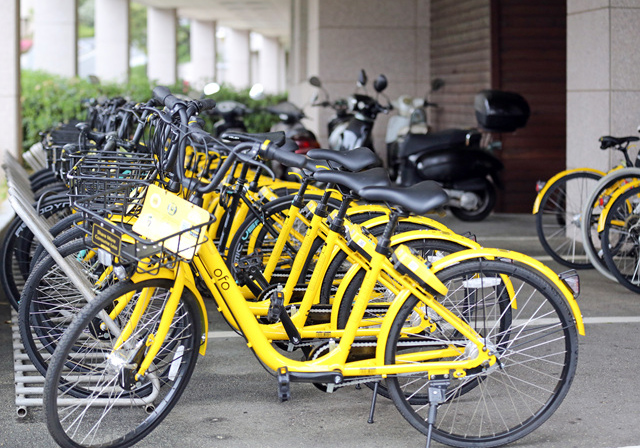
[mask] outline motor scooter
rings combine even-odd
[[[474,105],[476,119],[478,126],[484,133],[477,129],[451,129],[435,132],[413,132],[413,126],[405,134],[399,133],[394,141],[388,143],[387,161],[391,177],[397,185],[408,186],[424,180],[435,180],[441,184],[450,197],[448,207],[457,218],[466,221],[479,221],[485,219],[491,212],[495,204],[497,196],[496,188],[503,188],[500,174],[504,167],[501,161],[491,151],[500,147],[500,142],[491,142],[491,133],[512,132],[525,126],[530,114],[530,108],[526,100],[520,94],[495,90],[483,90],[476,95]],[[423,128],[427,130],[425,109],[434,105],[425,98],[423,102],[417,101],[415,109],[422,109],[422,113],[416,114],[414,110],[410,115],[410,121],[417,121],[418,116],[424,117]]]
[[[242,132],[247,132],[243,117],[253,112],[252,109],[241,103],[233,100],[224,100],[217,103],[214,108],[205,112],[208,115],[215,118],[219,118],[213,125],[213,135],[216,137],[220,137],[225,131]]]
[[[344,102],[331,102],[327,91],[323,88],[319,79],[315,76],[309,79],[310,84],[321,89],[325,94],[325,100],[320,102],[316,101],[311,105],[334,108],[336,114],[328,123],[329,138],[329,148],[341,151],[348,151],[363,146],[374,150],[372,136],[373,126],[379,113],[389,113],[393,108],[388,98],[382,94],[388,84],[387,78],[381,74],[374,80],[373,87],[377,94],[375,98],[369,95],[366,90],[367,76],[365,70],[360,70],[357,85],[358,89],[363,89],[363,94],[357,91]],[[387,105],[380,103],[378,99],[381,94],[385,97]]]
[[[314,133],[305,127],[302,121],[306,116],[303,110],[294,104],[288,101],[284,101],[274,105],[265,107],[265,111],[275,115],[279,118],[278,122],[271,126],[270,132],[284,131],[286,136],[295,141],[298,147],[295,152],[299,154],[306,154],[309,150],[321,147]],[[299,179],[294,176],[288,176],[288,172],[294,172],[298,169],[290,168],[286,171],[280,163],[271,160],[271,167],[278,178],[286,180],[294,180]]]

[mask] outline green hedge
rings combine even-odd
[[[101,84],[94,84],[87,80],[76,78],[67,78],[36,71],[23,70],[21,78],[22,82],[22,97],[23,150],[27,150],[32,145],[40,140],[39,133],[59,123],[74,119],[84,119],[86,114],[83,105],[83,100],[93,98],[122,96],[133,101],[144,101],[150,99],[153,86],[138,70],[132,72],[131,82],[124,84],[105,83]],[[258,101],[249,98],[248,89],[237,91],[227,86],[222,86],[221,91],[209,97],[219,101],[233,99],[246,105],[256,111],[245,119],[249,132],[265,132],[278,119],[272,115],[261,111],[263,107],[286,99],[286,95],[268,96]],[[172,92],[187,94],[194,98],[200,98],[199,92],[191,92],[182,82],[169,87]],[[205,116],[210,129],[212,124],[209,118]]]

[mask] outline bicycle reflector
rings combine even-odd
[[[538,193],[543,189],[546,184],[546,181],[542,181],[540,180],[536,182],[536,192]]]
[[[558,274],[559,277],[572,292],[575,299],[580,295],[580,279],[578,274],[576,270],[572,269]]]

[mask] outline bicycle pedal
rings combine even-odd
[[[288,401],[291,397],[290,386],[290,378],[287,366],[278,368],[277,378],[278,384],[278,397],[280,402]]]

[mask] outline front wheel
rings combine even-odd
[[[201,324],[197,301],[190,292],[185,290],[173,315],[167,335],[144,376],[136,377],[137,367],[145,357],[154,338],[157,334],[161,315],[170,296],[173,282],[161,279],[154,279],[135,284],[127,280],[106,290],[87,305],[69,327],[60,341],[47,372],[43,400],[49,432],[58,444],[67,447],[120,447],[131,446],[149,434],[167,415],[176,403],[188,382],[195,366],[201,335],[200,328]],[[119,310],[114,321],[121,330],[128,321],[138,300],[146,302],[137,324],[120,347],[115,346],[116,336],[102,325],[101,312]]]
[[[478,196],[478,202],[474,208],[470,210],[456,207],[450,207],[452,214],[462,221],[475,222],[484,220],[492,211],[495,205],[497,198],[497,193],[494,184],[485,178],[485,189],[472,192]]]
[[[463,378],[451,379],[445,393],[445,400],[438,407],[432,437],[440,443],[458,447],[494,447],[515,441],[536,429],[553,414],[568,392],[576,370],[578,350],[577,331],[571,314],[562,296],[547,281],[529,269],[503,261],[470,260],[442,270],[437,275],[449,289],[445,302],[462,304],[458,313],[486,342],[486,348],[496,355],[497,363],[468,370]],[[411,296],[405,302],[396,316],[390,330],[385,355],[385,364],[418,362],[421,352],[432,361],[434,350],[443,347],[459,347],[460,356],[452,360],[473,357],[475,347],[446,321],[438,321],[417,297]],[[427,435],[428,427],[426,421],[430,406],[427,394],[431,380],[425,367],[425,372],[387,377],[388,390],[399,412],[417,429]],[[512,282],[511,305],[505,308],[502,299],[505,293],[505,277]],[[437,324],[437,331],[431,331],[427,324]],[[418,322],[425,324],[425,331],[419,332]]]

